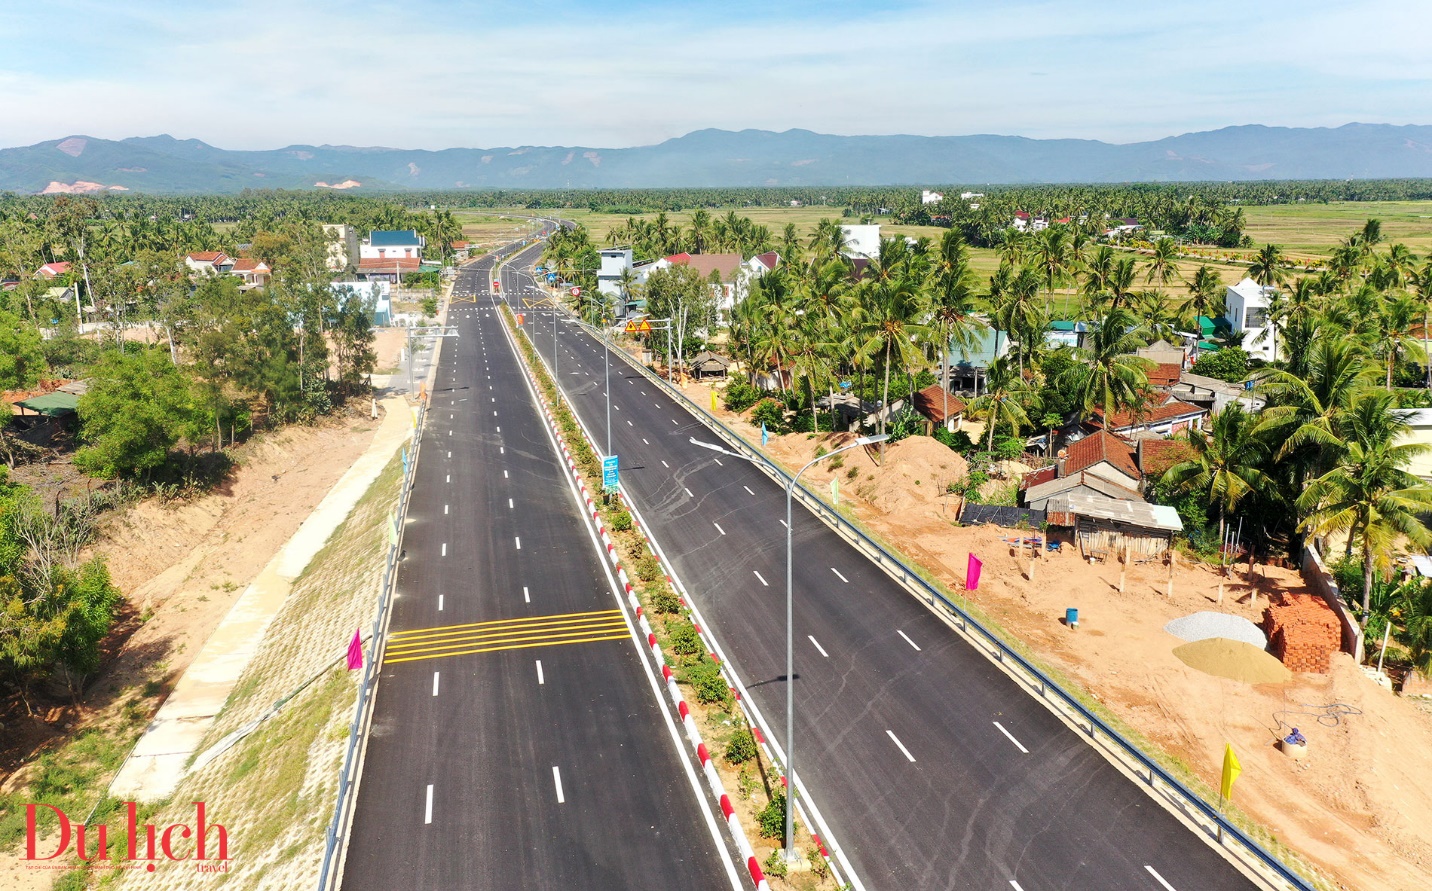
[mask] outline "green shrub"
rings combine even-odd
[[[704,647],[693,625],[685,621],[676,623],[671,629],[669,636],[670,648],[673,654],[680,656],[698,656],[704,654]]]
[[[723,396],[723,404],[728,411],[742,412],[761,399],[762,392],[744,380],[735,379],[730,381],[725,388]]]
[[[780,794],[772,797],[765,807],[757,813],[757,818],[760,836],[764,838],[783,838],[786,813],[786,794]]]
[[[678,597],[663,581],[652,585],[648,594],[651,610],[658,614],[670,615],[680,613],[680,602]]]
[[[785,430],[785,410],[777,400],[768,398],[760,401],[753,410],[750,417],[752,425],[764,425],[768,431],[773,433]]]
[[[422,311],[425,316],[436,316],[438,312],[438,299],[434,296],[424,298],[421,303]]]
[[[686,668],[681,679],[692,687],[696,700],[701,703],[727,705],[731,702],[730,689],[722,676],[716,663],[708,659],[703,659]]]
[[[633,527],[633,523],[630,513],[624,510],[614,510],[609,516],[608,521],[608,526],[613,530],[619,532],[629,531]]]
[[[748,728],[742,727],[728,741],[724,751],[724,759],[731,764],[741,764],[755,757],[757,752],[754,736]]]
[[[652,581],[663,578],[662,568],[657,558],[653,555],[646,555],[637,560],[635,566],[638,577],[645,581]]]
[[[762,869],[766,875],[785,878],[788,874],[788,866],[784,858],[783,849],[776,849],[771,852],[767,859],[763,862]]]
[[[978,447],[964,431],[950,431],[942,426],[935,430],[933,438],[955,451],[963,455],[970,455],[977,451]]]

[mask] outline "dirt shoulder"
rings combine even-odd
[[[1169,573],[1165,565],[1131,566],[1121,594],[1118,564],[1087,564],[1073,551],[1039,557],[1028,580],[1029,555],[1005,542],[1019,533],[991,526],[963,527],[954,522],[959,496],[944,496],[945,482],[964,474],[963,458],[932,440],[917,436],[890,446],[882,466],[858,449],[808,470],[804,480],[829,501],[831,480],[837,480],[840,500],[862,524],[898,547],[951,587],[960,589],[969,552],[984,559],[983,581],[971,601],[1043,660],[1079,682],[1119,718],[1181,762],[1209,786],[1217,787],[1224,743],[1233,744],[1244,768],[1233,795],[1236,804],[1345,888],[1392,891],[1432,885],[1432,715],[1368,680],[1348,656],[1338,656],[1329,674],[1296,673],[1289,684],[1251,686],[1197,672],[1172,655],[1180,641],[1162,629],[1170,620],[1202,610],[1222,611],[1258,621],[1272,591],[1307,592],[1296,570],[1258,566],[1250,582],[1240,567],[1218,603],[1218,574],[1210,567],[1177,562],[1172,597],[1167,596]],[[790,468],[810,460],[820,446],[829,451],[848,436],[772,435],[765,450]],[[1295,763],[1273,745],[1295,725],[1309,738],[1309,756]],[[714,414],[754,443],[761,431],[722,408]],[[710,388],[694,383],[684,389],[697,406],[711,406]],[[1071,631],[1060,622],[1067,607],[1079,608],[1079,630]]]

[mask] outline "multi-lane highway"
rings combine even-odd
[[[581,514],[488,292],[493,262],[488,258],[461,271],[448,317],[461,335],[444,343],[433,389],[409,513],[391,623],[342,880],[346,891],[412,889],[741,888],[726,841],[614,592],[614,583]]]
[[[1151,891],[1241,891],[1257,887],[869,561],[813,516],[799,509],[795,519],[794,618],[795,625],[796,765],[800,788],[828,824],[861,885],[873,889],[1147,889]],[[763,714],[782,715],[786,698],[784,604],[785,538],[783,489],[753,465],[691,445],[689,437],[714,437],[658,387],[615,357],[611,369],[611,434],[626,491],[665,550]],[[551,362],[554,335],[560,382],[599,444],[607,435],[602,346],[580,328],[528,310],[529,327],[540,353]],[[535,286],[512,263],[503,290],[510,301]]]

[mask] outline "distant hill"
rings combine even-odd
[[[341,146],[296,146],[264,151],[229,151],[196,140],[157,136],[114,141],[78,136],[0,151],[0,190],[28,193],[56,190],[178,192],[233,192],[248,188],[317,188],[338,186],[365,191],[417,189],[705,187],[1238,180],[1277,179],[1432,178],[1432,126],[1354,125],[1311,129],[1240,126],[1121,146],[1090,140],[1044,140],[992,135],[942,137],[822,135],[808,131],[702,130],[655,145],[618,149],[531,146],[431,151]]]

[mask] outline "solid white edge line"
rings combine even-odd
[[[433,678],[433,683],[432,696],[436,697],[439,693],[439,672],[435,670]]]
[[[835,567],[831,567],[833,573],[837,575],[837,577],[841,579],[841,581],[848,584],[849,580],[841,573]]]
[[[753,572],[757,578],[762,584],[764,586],[769,586],[763,576],[757,571],[753,570]]]
[[[747,891],[744,862],[740,862],[740,872],[734,858],[738,854],[723,832],[724,818],[719,825],[708,801],[707,788],[693,766],[684,735],[675,722],[664,688],[659,684],[660,666],[654,666],[655,658],[633,623],[622,589],[605,557],[606,551],[590,522],[583,522],[584,526],[608,581],[609,588],[618,606],[639,659],[648,669],[645,673],[651,693],[666,724],[668,733],[696,800],[697,808],[702,815],[715,844],[725,855],[720,858],[733,891]],[[576,483],[568,473],[562,473],[563,478],[579,512],[585,516],[584,501]],[[549,427],[544,422],[541,427],[555,454],[561,453]],[[537,394],[528,376],[522,373],[521,378],[535,405],[538,401]],[[515,335],[504,325],[503,330],[510,347],[516,351]],[[798,793],[804,791],[803,782],[797,774],[796,780]],[[840,856],[848,874],[850,867],[842,852]],[[825,836],[829,836],[829,828],[821,821]],[[856,880],[856,891],[865,891]]]
[[[921,651],[921,648],[902,631],[904,630],[897,629],[897,633],[913,648],[917,651]]]
[[[541,660],[535,660],[538,685],[544,685],[545,683],[543,670]]]
[[[553,773],[557,802],[560,804],[565,802],[559,766],[554,765],[552,769]]]
[[[433,798],[433,785],[429,783],[426,787],[426,798],[424,824],[432,824]]]
[[[993,724],[997,728],[1024,754],[1028,754],[1028,749],[1018,740],[998,721],[994,721]]]
[[[1150,865],[1145,865],[1145,868],[1150,874],[1167,891],[1176,891],[1176,889],[1169,883]]]
[[[891,730],[887,729],[886,733],[889,737],[911,763],[915,762],[915,758]]]
[[[811,642],[821,654],[824,658],[829,658],[828,654],[824,649],[812,635],[808,635],[808,638]]]

